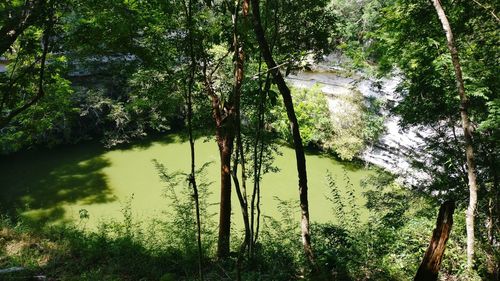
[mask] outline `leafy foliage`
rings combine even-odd
[[[369,101],[369,106],[366,106],[362,94],[356,91],[350,91],[348,95],[333,98],[334,99],[336,111],[330,111],[328,104],[327,98],[318,85],[310,89],[293,89],[294,104],[297,117],[300,127],[301,136],[305,145],[323,149],[328,151],[332,151],[344,160],[351,160],[364,149],[367,144],[377,140],[379,135],[383,130],[383,117],[379,116],[379,107],[376,100]],[[272,114],[276,116],[276,120],[272,125],[281,137],[291,143],[291,136],[287,116],[282,104],[278,102],[278,106],[272,110]]]

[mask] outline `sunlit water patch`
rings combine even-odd
[[[0,159],[0,210],[4,213],[20,216],[27,220],[39,223],[64,223],[68,222],[83,223],[92,228],[98,225],[101,220],[123,219],[123,209],[130,197],[132,214],[136,220],[147,221],[155,217],[167,216],[173,203],[165,197],[167,186],[160,178],[153,161],[163,164],[169,172],[188,172],[190,167],[189,144],[174,134],[152,141],[146,141],[120,149],[106,150],[99,144],[91,143],[18,153]],[[376,173],[368,168],[348,163],[341,163],[326,155],[316,154],[307,154],[310,211],[312,220],[317,222],[336,221],[333,203],[326,198],[331,193],[324,178],[328,172],[332,174],[344,195],[352,191],[355,197],[356,206],[349,206],[360,210],[360,220],[366,220],[368,212],[364,206],[366,200],[363,196],[364,188],[361,183],[364,179]],[[287,147],[281,147],[282,155],[276,155],[274,166],[279,167],[279,172],[264,175],[261,189],[262,215],[280,219],[283,215],[278,209],[277,201],[292,201],[297,207],[293,217],[300,219],[298,201],[298,182],[294,151]],[[203,181],[210,182],[209,189],[211,193],[207,199],[212,213],[216,213],[219,194],[219,177],[218,150],[214,141],[199,139],[196,144],[197,165],[212,162]],[[241,225],[240,210],[235,192],[233,191],[233,219],[236,225]],[[177,189],[188,188],[183,183]],[[249,180],[247,184],[251,189],[253,182]],[[81,220],[81,216],[89,218]]]

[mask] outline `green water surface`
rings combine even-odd
[[[186,172],[190,170],[189,144],[175,135],[169,135],[158,139],[145,141],[119,149],[106,150],[99,143],[90,143],[59,147],[55,149],[40,149],[0,157],[0,211],[39,223],[79,222],[79,210],[86,209],[89,215],[88,225],[96,226],[101,219],[123,218],[121,210],[130,196],[134,194],[131,206],[134,217],[142,221],[146,221],[156,216],[164,216],[172,203],[164,196],[165,184],[161,180],[153,163],[153,158],[164,165],[168,170]],[[325,178],[327,171],[331,172],[344,193],[354,192],[362,221],[367,217],[367,210],[363,207],[365,200],[360,182],[376,172],[368,168],[347,163],[341,163],[328,156],[317,154],[306,155],[308,176],[310,212],[312,220],[317,222],[336,221],[335,213],[332,209],[333,205],[326,197],[329,193]],[[294,200],[297,204],[297,211],[293,216],[299,220],[300,216],[298,204],[298,182],[294,151],[287,147],[281,147],[282,156],[276,156],[275,165],[280,168],[279,172],[264,175],[261,189],[263,214],[279,219],[282,215],[277,207],[277,197],[281,200]],[[207,169],[207,178],[213,183],[209,186],[212,193],[207,200],[214,205],[211,211],[216,212],[219,195],[219,177],[218,150],[214,140],[204,141],[200,138],[196,143],[197,166],[209,161],[215,162]],[[236,224],[240,224],[240,210],[233,190],[233,217]],[[347,174],[352,186],[346,184],[345,174]],[[253,186],[252,182],[248,180],[248,187]]]

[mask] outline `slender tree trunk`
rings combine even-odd
[[[441,263],[445,250],[447,241],[449,237],[453,223],[453,215],[455,207],[455,203],[452,201],[447,201],[441,205],[438,216],[435,228],[430,242],[421,264],[413,281],[433,281],[437,280]]]
[[[249,220],[248,208],[248,204],[245,180],[246,182],[244,161],[242,144],[241,143],[241,132],[238,131],[236,139],[237,141],[235,152],[235,155],[232,173],[233,173],[233,179],[239,202],[241,208],[245,231],[244,240],[240,247],[236,263],[237,279],[239,281],[241,280],[241,269],[244,256],[245,250],[250,249],[251,241],[251,234]],[[237,166],[239,162],[239,156],[241,156],[242,174],[242,185],[240,186],[237,173]]]
[[[199,276],[200,280],[204,281],[203,268],[203,254],[201,232],[201,223],[199,199],[199,194],[196,179],[195,152],[195,143],[193,135],[193,130],[192,119],[193,115],[192,96],[192,92],[194,84],[196,65],[196,59],[194,50],[193,33],[192,28],[193,30],[192,0],[189,0],[186,9],[188,36],[189,54],[191,62],[190,64],[188,81],[187,96],[187,106],[188,110],[187,114],[188,120],[188,128],[190,148],[191,164],[191,171],[189,177],[189,182],[193,190],[193,196],[195,204],[197,231],[198,262]]]
[[[253,147],[253,181],[254,181],[250,207],[250,217],[251,215],[250,222],[251,226],[250,227],[250,235],[251,239],[249,247],[250,255],[254,256],[253,255],[254,243],[255,227],[254,229],[255,221],[255,202],[257,191],[258,185],[259,187],[260,178],[257,177],[257,173],[259,165],[258,160],[258,146],[260,139],[260,111],[262,100],[262,91],[260,81],[260,75],[259,77],[259,104],[258,109],[259,107],[258,114],[258,123],[256,127],[256,134],[254,138]],[[259,62],[259,74],[260,74],[261,62]]]
[[[244,166],[243,150],[241,146],[241,135],[237,135],[236,139],[237,141],[235,152],[235,155],[232,173],[233,175],[233,180],[237,194],[238,200],[240,204],[245,231],[244,240],[240,248],[237,261],[237,267],[238,271],[240,270],[242,258],[244,253],[246,249],[250,249],[251,235],[249,219],[247,194],[245,181],[246,181],[245,175]],[[241,186],[238,177],[238,170],[237,168],[239,162],[242,166],[242,184]],[[241,279],[239,275],[238,281]],[[241,163],[240,160],[240,155],[241,157]]]
[[[439,0],[431,0],[434,6],[447,38],[447,44],[451,57],[454,68],[457,87],[460,98],[460,111],[465,141],[465,146],[469,192],[469,204],[466,213],[467,250],[467,268],[471,270],[474,263],[474,245],[475,241],[474,232],[474,220],[477,202],[476,166],[474,159],[474,154],[472,134],[472,128],[468,114],[469,102],[465,92],[464,82],[462,76],[462,72],[459,59],[458,52],[455,46],[452,30],[448,20]]]
[[[246,188],[246,177],[244,152],[242,143],[241,124],[240,99],[235,100],[237,109],[235,126],[236,132],[236,150],[233,168],[233,179],[241,209],[245,230],[245,234],[244,241],[240,248],[237,263],[238,263],[237,268],[239,272],[244,251],[249,246],[250,236],[250,228],[248,210],[248,204]],[[233,45],[235,52],[234,56],[235,68],[234,73],[235,77],[233,89],[235,97],[241,97],[241,89],[244,76],[244,55],[243,46],[240,41],[240,35],[238,31],[238,12],[239,6],[236,6],[233,15]],[[242,3],[242,10],[243,20],[245,19],[248,13],[248,0],[244,0]],[[242,184],[239,183],[237,171],[237,166],[240,161],[242,168]],[[238,280],[242,277],[238,273]]]
[[[486,151],[490,156],[490,170],[492,173],[492,183],[489,189],[488,194],[488,209],[486,223],[487,233],[487,237],[489,248],[487,252],[487,260],[488,272],[492,280],[500,280],[499,272],[500,262],[496,256],[495,258],[495,249],[496,245],[495,236],[495,232],[498,228],[497,227],[498,215],[497,211],[498,207],[499,191],[499,179],[497,169],[496,159],[494,151]]]
[[[261,178],[265,141],[264,137],[265,115],[265,109],[266,97],[269,93],[271,85],[271,76],[270,72],[266,72],[266,78],[264,81],[264,87],[262,88],[261,74],[262,60],[262,54],[259,58],[259,92],[258,121],[255,146],[254,162],[255,167],[254,174],[254,191],[252,195],[252,244],[251,242],[252,247],[256,245],[259,237],[261,210],[260,206],[261,198],[260,194],[261,186]],[[271,54],[277,39],[278,29],[278,15],[277,8],[274,8],[274,28],[273,35],[270,46],[269,45]],[[256,218],[254,218],[255,214],[256,210]],[[251,253],[253,256],[253,248]]]
[[[189,138],[191,158],[191,172],[189,177],[189,181],[193,190],[193,196],[195,203],[196,214],[197,230],[198,261],[199,265],[199,276],[200,280],[204,280],[203,271],[203,256],[201,236],[201,218],[200,213],[199,194],[197,185],[196,181],[195,158],[195,144],[193,135],[192,124],[192,82],[189,82],[188,99],[188,124]],[[194,69],[191,74],[190,79],[194,79]]]
[[[248,208],[248,204],[246,184],[245,161],[244,157],[242,144],[241,137],[241,133],[239,128],[237,128],[236,145],[234,162],[232,172],[233,176],[233,180],[237,194],[238,200],[240,204],[245,231],[245,235],[243,244],[240,248],[240,254],[244,252],[247,246],[250,247],[251,232],[250,228]],[[238,163],[241,163],[242,169],[242,181],[241,186],[238,177],[238,168],[237,170]]]
[[[254,29],[261,52],[266,63],[275,81],[282,96],[291,128],[293,139],[296,158],[299,181],[299,192],[301,212],[301,232],[303,248],[306,255],[311,264],[315,265],[313,252],[311,244],[310,231],[309,211],[308,204],[308,191],[307,180],[306,163],[302,141],[300,134],[298,122],[295,113],[290,90],[287,85],[273,58],[261,23],[260,14],[259,0],[252,0],[253,23]]]
[[[260,222],[260,188],[264,142],[263,132],[264,130],[265,98],[270,88],[270,74],[267,72],[264,88],[262,88],[262,81],[260,81],[261,65],[261,61],[259,61],[259,96],[257,112],[258,120],[256,128],[256,132],[253,150],[253,162],[254,184],[251,203],[251,233],[250,254],[254,255],[254,247],[257,242]],[[257,216],[255,219],[255,213],[257,209]]]
[[[235,58],[235,77],[234,88],[224,105],[221,105],[221,100],[215,93],[211,85],[210,77],[205,74],[205,82],[208,93],[212,100],[213,117],[216,122],[216,134],[217,142],[219,147],[221,163],[221,195],[220,206],[219,229],[217,255],[220,259],[228,256],[230,251],[231,199],[231,159],[236,131],[240,107],[241,88],[243,77],[243,51],[242,46],[234,46]],[[232,18],[235,23],[234,31],[236,34],[236,18]],[[246,16],[245,8],[243,12]]]
[[[259,85],[259,96],[257,112],[258,112],[258,122],[256,128],[256,133],[254,145],[254,153],[253,157],[254,161],[254,187],[252,195],[251,208],[251,232],[250,255],[253,256],[254,252],[254,247],[258,241],[260,225],[260,216],[261,212],[260,207],[260,189],[264,143],[265,107],[266,97],[269,92],[271,85],[270,73],[266,72],[266,78],[263,82],[261,79],[262,67],[262,55],[259,55],[258,73]],[[277,37],[278,25],[277,7],[274,11],[274,31],[270,46],[270,52],[272,52]]]
[[[232,102],[234,96],[231,92],[228,102],[222,105],[222,102],[212,86],[212,73],[216,71],[218,66],[209,74],[207,68],[207,62],[205,58],[203,65],[203,71],[205,91],[211,100],[212,114],[215,124],[216,132],[215,130],[216,140],[219,151],[220,160],[221,182],[220,180],[221,192],[219,206],[219,228],[217,250],[217,258],[222,259],[229,255],[230,247],[231,197],[231,172],[230,163],[234,139],[234,121],[235,109]]]

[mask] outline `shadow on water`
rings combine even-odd
[[[85,205],[110,202],[116,199],[107,183],[107,179],[102,170],[110,165],[109,161],[102,156],[105,151],[98,143],[87,143],[76,146],[65,146],[54,149],[41,149],[22,152],[7,156],[0,156],[0,214],[7,214],[12,217],[20,216],[35,224],[42,224],[50,222],[62,222],[65,216],[65,204],[77,203]]]
[[[189,141],[189,136],[186,130],[179,130],[177,131],[171,131],[160,133],[156,132],[150,133],[145,137],[141,139],[136,139],[131,142],[118,145],[112,148],[114,150],[130,150],[132,149],[145,150],[149,148],[156,143],[157,144],[162,144],[183,143]],[[194,138],[198,141],[205,141],[206,138],[212,138],[212,134],[208,130],[200,132],[194,132]]]
[[[183,136],[185,135],[180,133],[171,134],[173,133],[161,134],[151,134],[141,139],[137,139],[129,143],[120,144],[112,148],[114,150],[130,150],[132,149],[145,150],[151,147],[154,143],[168,144],[180,142],[183,142],[187,140],[187,136]]]
[[[52,149],[39,148],[8,155],[0,155],[0,215],[5,214],[12,218],[19,217],[36,225],[42,225],[53,222],[65,222],[66,214],[65,207],[72,204],[87,205],[112,202],[117,200],[110,186],[106,175],[103,170],[111,165],[110,160],[102,156],[108,151],[102,143],[95,141],[73,145],[65,145],[56,147]],[[112,148],[112,150],[145,150],[156,144],[166,144],[188,142],[188,135],[184,132],[151,134],[144,139],[136,140],[128,144],[123,144]],[[196,136],[198,141],[202,141],[206,134],[200,134]]]
[[[310,156],[316,156],[320,158],[324,158],[328,159],[333,162],[340,164],[344,169],[351,172],[355,172],[361,170],[367,170],[367,165],[362,160],[355,158],[349,161],[347,160],[342,160],[339,156],[332,152],[323,151],[316,147],[305,147],[304,149],[305,155]],[[289,148],[293,149],[293,146],[287,145]]]

